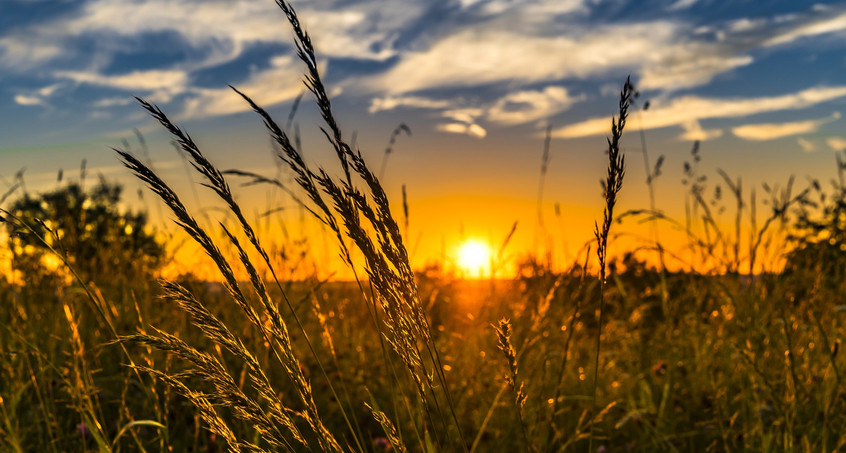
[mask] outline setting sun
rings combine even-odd
[[[490,261],[490,249],[485,243],[475,240],[468,240],[461,245],[458,251],[457,260],[458,267],[464,273],[466,277],[476,278],[480,278],[489,273]]]

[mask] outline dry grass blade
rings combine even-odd
[[[224,280],[224,285],[232,298],[246,315],[252,325],[256,327],[270,345],[277,360],[284,368],[294,383],[301,401],[308,409],[307,421],[319,440],[324,451],[340,451],[340,447],[322,423],[312,398],[310,387],[307,383],[291,346],[287,330],[274,304],[270,303],[264,286],[242,248],[232,234],[227,233],[239,251],[242,263],[246,265],[255,289],[262,298],[263,305],[271,320],[270,326],[266,325],[255,310],[248,302],[241,290],[232,268],[213,241],[190,215],[175,193],[153,172],[133,156],[125,152],[116,150],[122,158],[124,163],[160,197],[176,216],[176,222],[196,241],[200,244],[216,265]],[[218,172],[213,167],[202,171],[204,159],[197,157],[194,165],[211,180]],[[228,187],[220,174],[217,188],[218,194],[229,198],[234,203],[228,191]],[[170,123],[163,114],[157,119]],[[167,129],[174,131],[179,130],[174,126]],[[202,156],[196,149],[196,155]]]
[[[396,428],[384,412],[372,408],[369,404],[365,403],[366,407],[371,410],[373,416],[376,421],[379,422],[383,429],[388,440],[393,448],[400,453],[407,453],[407,449],[405,445],[399,437]]]
[[[345,174],[347,182],[351,184],[351,175],[347,156],[352,154],[350,148],[344,141],[339,127],[331,111],[331,103],[319,73],[314,47],[308,34],[301,25],[293,7],[283,0],[276,0],[277,4],[285,14],[294,32],[296,40],[295,44],[299,58],[306,64],[307,70],[305,83],[308,89],[315,95],[317,104],[321,112],[321,116],[328,126],[332,134],[326,134],[335,149]]]
[[[383,157],[382,163],[380,167],[379,178],[380,180],[384,179],[388,156],[392,153],[396,140],[401,133],[404,132],[409,136],[413,135],[412,134],[410,127],[404,123],[400,123],[392,132],[389,138],[388,144],[384,152]]]
[[[322,169],[315,173],[307,169],[299,153],[269,115],[247,96],[235,89],[263,119],[273,138],[282,151],[279,156],[294,172],[298,183],[316,205],[320,220],[329,226],[336,235],[344,260],[353,266],[343,236],[348,236],[363,253],[370,281],[387,316],[385,324],[389,343],[393,345],[417,384],[422,403],[428,405],[425,388],[434,396],[436,392],[433,377],[437,378],[439,388],[449,407],[459,438],[463,436],[437,350],[432,340],[428,321],[420,303],[416,284],[399,228],[390,210],[386,194],[378,180],[366,164],[360,152],[354,153],[343,139],[341,131],[331,109],[331,103],[321,80],[312,43],[291,6],[282,0],[276,2],[286,15],[294,30],[298,55],[306,66],[306,85],[315,97],[322,116],[328,128],[324,133],[334,148],[345,174],[344,181],[337,183]],[[366,184],[369,193],[363,194],[353,186],[351,169]],[[420,353],[418,341],[422,346],[431,365],[425,364]],[[442,418],[437,396],[431,401]],[[325,193],[331,199],[332,211],[320,192]],[[461,447],[466,450],[466,442],[460,440]],[[375,231],[375,238],[371,238],[369,230]],[[362,216],[366,221],[366,228],[362,223]],[[341,223],[347,231],[341,232]]]
[[[523,412],[527,398],[524,388],[524,384],[518,380],[518,372],[517,353],[511,342],[512,326],[510,321],[506,319],[501,319],[498,324],[493,326],[495,330],[497,338],[497,347],[505,356],[508,366],[508,372],[505,377],[506,381],[511,389],[514,396],[514,400],[517,414],[526,448],[527,451],[535,451],[529,439],[527,426]]]
[[[595,236],[597,244],[597,252],[600,268],[599,278],[600,286],[599,314],[596,338],[592,407],[595,413],[597,402],[597,396],[602,327],[605,304],[604,294],[606,275],[607,247],[617,196],[622,187],[625,165],[624,155],[620,148],[620,142],[626,123],[630,103],[636,95],[634,87],[631,82],[628,77],[620,93],[619,108],[619,115],[617,119],[612,118],[611,131],[611,137],[607,139],[608,145],[608,157],[609,161],[606,179],[604,183],[605,195],[605,205],[602,226],[596,225],[595,230]],[[591,432],[589,444],[589,449],[593,452],[593,424],[591,424]]]
[[[219,360],[206,352],[199,351],[173,335],[154,329],[157,335],[139,334],[122,337],[121,342],[136,343],[172,353],[194,366],[185,372],[180,377],[198,379],[214,389],[210,392],[201,394],[208,401],[230,408],[237,417],[250,423],[271,446],[293,451],[276,422],[268,416],[265,409],[242,391]],[[172,376],[174,379],[164,380],[175,390],[181,392],[182,388],[172,385],[177,376]],[[294,430],[297,439],[304,447],[308,446]],[[155,375],[160,378],[161,373]],[[290,424],[286,428],[291,429]]]
[[[273,418],[275,423],[286,428],[295,440],[306,446],[307,445],[291,417],[278,400],[277,392],[273,387],[270,380],[266,375],[259,362],[252,353],[248,350],[240,339],[236,337],[226,325],[208,311],[205,306],[194,297],[187,289],[176,283],[163,280],[162,284],[164,292],[163,297],[176,302],[181,309],[191,315],[193,324],[202,330],[205,335],[214,342],[245,362],[249,367],[251,372],[249,376],[254,388],[267,406],[268,416]]]

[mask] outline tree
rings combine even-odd
[[[43,283],[60,277],[61,262],[48,250],[47,245],[63,255],[85,281],[120,283],[150,279],[162,263],[164,255],[164,247],[148,229],[146,213],[121,212],[118,205],[123,187],[102,181],[88,192],[78,182],[71,183],[49,192],[34,197],[27,194],[15,201],[8,210],[16,220],[6,222],[9,233],[9,248],[11,252],[13,269],[19,272],[25,284]]]

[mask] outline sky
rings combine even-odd
[[[835,175],[834,153],[846,148],[846,77],[846,2],[666,0],[390,0],[300,0],[292,3],[313,40],[340,125],[376,170],[381,166],[391,130],[403,122],[413,133],[398,135],[382,179],[389,195],[398,203],[405,184],[410,208],[409,244],[419,265],[448,254],[469,237],[499,245],[517,221],[512,251],[547,247],[569,260],[592,235],[593,222],[602,212],[601,180],[606,163],[603,149],[622,84],[629,75],[640,92],[623,143],[629,158],[621,209],[648,208],[640,131],[652,162],[664,155],[663,173],[655,182],[657,207],[675,217],[684,216],[683,165],[695,140],[701,141],[701,171],[717,184],[716,168],[743,178],[744,188],[785,185],[788,178],[828,180]],[[0,19],[0,184],[9,184],[22,169],[28,191],[50,190],[60,169],[70,176],[85,158],[89,171],[127,185],[128,201],[158,215],[152,199],[133,195],[140,186],[119,164],[110,146],[141,150],[140,133],[156,169],[195,205],[209,204],[205,190],[189,177],[167,137],[132,99],[136,95],[156,104],[191,134],[216,166],[274,174],[276,166],[261,122],[227,85],[235,86],[266,107],[283,124],[303,86],[303,65],[295,56],[291,29],[272,0],[1,0]],[[295,118],[307,158],[336,172],[312,99],[305,96]],[[241,201],[257,212],[290,201],[256,188],[242,191]],[[551,127],[550,159],[539,204],[539,177],[546,127]]]

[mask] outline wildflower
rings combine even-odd
[[[667,362],[663,360],[659,360],[652,368],[653,373],[657,376],[662,376],[666,373],[668,366]]]
[[[77,424],[76,428],[79,435],[84,439],[91,437],[91,433],[89,428],[86,423],[82,422],[78,424]]]
[[[373,440],[374,447],[378,450],[387,452],[392,450],[392,446],[390,442],[387,438],[383,437],[378,437]]]

